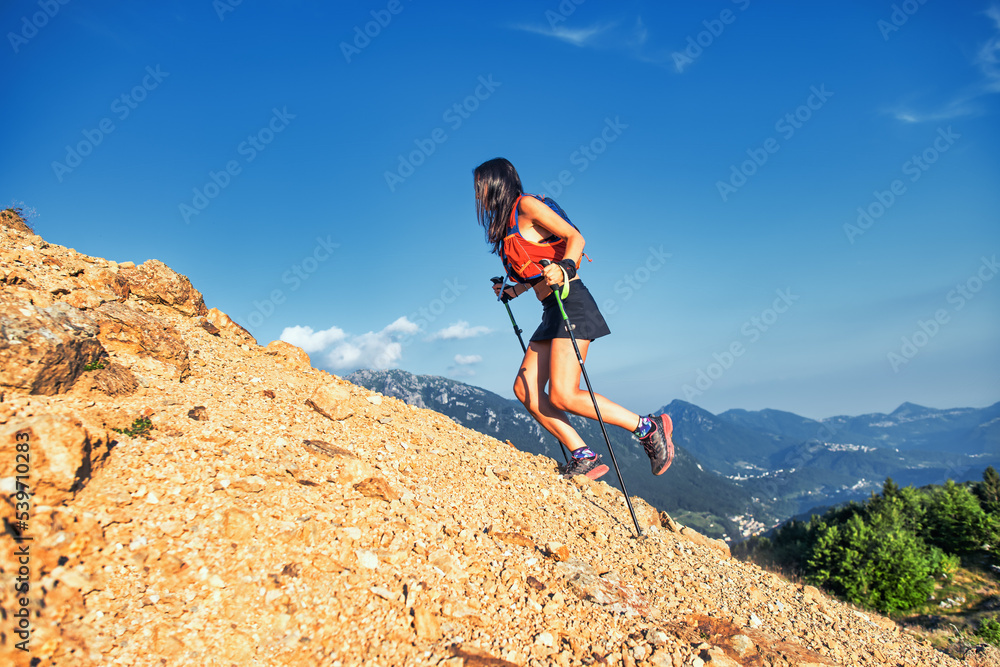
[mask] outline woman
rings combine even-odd
[[[574,329],[581,356],[585,361],[590,342],[611,333],[593,298],[577,275],[585,240],[553,201],[524,194],[519,176],[511,163],[502,157],[482,163],[474,172],[477,217],[495,254],[503,259],[508,276],[519,284],[505,289],[505,297],[510,299],[532,288],[543,307],[542,322],[532,336],[514,383],[514,393],[534,418],[573,454],[570,462],[559,468],[565,479],[580,474],[595,480],[608,471],[600,456],[590,449],[569,422],[566,412],[594,419],[598,418],[589,392],[580,389],[581,367],[563,321],[553,289],[569,284],[569,292],[563,299],[563,305]],[[666,471],[673,460],[672,423],[668,414],[641,416],[595,393],[604,421],[632,431],[640,440],[650,460],[653,474],[659,475]],[[553,262],[543,267],[540,263],[544,258]],[[499,296],[500,284],[493,287]]]

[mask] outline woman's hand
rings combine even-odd
[[[546,284],[550,287],[562,285],[565,277],[562,267],[555,263],[551,263],[543,267],[543,275],[546,281]]]
[[[505,281],[501,278],[497,277],[492,279],[494,293],[499,299],[501,290],[503,288],[503,295],[502,299],[505,303],[518,296],[528,288],[525,286],[520,287],[516,285],[510,285],[504,288]]]

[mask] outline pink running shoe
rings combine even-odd
[[[670,466],[674,457],[674,446],[671,438],[673,429],[672,420],[666,413],[658,416],[647,415],[654,425],[654,429],[640,440],[651,462],[652,473],[657,476],[663,474]]]

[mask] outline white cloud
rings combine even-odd
[[[316,333],[309,327],[297,326],[285,328],[280,336],[281,340],[297,345],[308,352],[319,352],[330,348],[324,358],[328,367],[337,370],[355,370],[361,368],[388,368],[402,357],[402,342],[405,338],[418,332],[420,327],[405,317],[400,317],[380,331],[354,335],[349,335],[338,327],[333,327]]]
[[[994,5],[987,9],[985,13],[993,22],[996,33],[980,48],[975,61],[982,71],[985,78],[984,89],[988,92],[1000,92],[1000,5]]]
[[[384,329],[385,332],[412,335],[419,331],[419,325],[412,322],[404,315],[393,322]]]
[[[439,331],[432,335],[429,340],[444,340],[465,339],[487,334],[493,331],[485,326],[478,326],[470,327],[468,322],[464,321],[459,321]]]
[[[552,38],[579,47],[624,52],[639,61],[657,66],[664,66],[674,58],[670,52],[650,44],[651,34],[641,16],[636,16],[634,22],[623,20],[594,24],[583,28],[572,28],[552,22],[549,26],[527,25],[512,26],[512,29]]]
[[[459,365],[469,365],[478,363],[482,361],[482,355],[465,355],[457,354],[454,358],[455,363]]]
[[[982,78],[971,85],[958,92],[953,99],[935,111],[918,112],[908,108],[898,108],[889,112],[898,120],[908,123],[935,121],[939,122],[959,117],[979,114],[980,110],[974,103],[979,97],[1000,92],[1000,5],[992,5],[983,13],[992,20],[995,32],[987,41],[980,46],[972,62],[980,71]]]
[[[335,326],[325,330],[314,332],[312,328],[307,326],[285,327],[280,336],[280,340],[296,345],[308,353],[319,352],[335,342],[345,339],[347,335],[343,330]]]
[[[595,25],[588,28],[580,28],[574,29],[563,26],[556,26],[544,27],[523,25],[514,27],[515,29],[554,38],[580,47],[593,46],[599,37],[611,29],[615,27],[615,23],[600,25]]]

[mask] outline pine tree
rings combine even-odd
[[[990,514],[1000,514],[1000,474],[995,470],[993,466],[989,466],[983,473],[983,481],[975,486],[975,491],[977,496],[984,511]]]
[[[937,546],[947,553],[964,554],[979,551],[989,539],[989,521],[978,500],[966,487],[958,485],[951,479],[943,486],[932,489],[926,502],[925,527],[924,537],[928,543]]]

